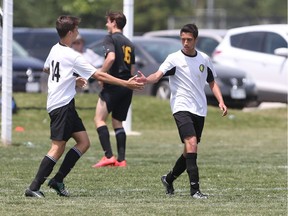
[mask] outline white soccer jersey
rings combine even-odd
[[[44,64],[44,68],[49,68],[48,88],[47,109],[48,113],[57,108],[67,105],[74,97],[76,93],[76,78],[75,73],[86,79],[90,78],[90,76],[97,70],[85,60],[81,54],[75,51],[71,48],[58,43],[53,46]]]
[[[169,83],[171,91],[170,103],[171,109],[173,114],[179,111],[188,111],[194,114],[201,116],[206,116],[207,112],[207,102],[205,93],[204,89],[206,82],[208,71],[208,66],[212,72],[214,77],[216,77],[216,73],[213,68],[213,66],[210,59],[205,53],[198,51],[196,56],[190,56],[186,55],[180,50],[176,52],[169,55],[159,68],[165,75],[169,71],[169,75],[174,69],[176,74],[169,76]]]

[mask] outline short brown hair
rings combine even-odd
[[[106,18],[109,18],[111,22],[116,21],[117,28],[121,29],[121,30],[125,27],[126,23],[126,16],[120,11],[110,11],[106,13]]]
[[[192,34],[196,40],[197,36],[198,38],[198,28],[194,23],[192,24],[187,24],[182,27],[180,31],[180,36],[182,32],[188,33],[192,33]]]
[[[73,30],[78,26],[81,21],[81,19],[77,17],[73,16],[66,15],[62,15],[60,16],[59,16],[56,22],[56,28],[59,36],[62,38],[66,36],[68,32]]]

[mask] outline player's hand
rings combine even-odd
[[[226,116],[228,112],[228,110],[225,104],[223,103],[219,103],[219,107],[222,112],[222,116]]]
[[[80,88],[85,88],[87,85],[87,80],[82,77],[77,77],[76,80],[76,86]]]
[[[137,76],[135,76],[131,78],[127,81],[127,87],[133,90],[142,90],[144,87],[144,83],[138,82],[136,79]]]
[[[147,83],[147,79],[141,71],[138,71],[135,79],[136,81],[142,83],[146,84]]]

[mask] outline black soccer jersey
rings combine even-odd
[[[112,66],[109,71],[109,74],[115,77],[128,80],[131,76],[131,65],[136,63],[135,62],[135,55],[134,46],[132,42],[121,33],[117,32],[110,35],[107,35],[104,39],[104,43],[103,41],[105,52],[105,56],[107,56],[109,52],[114,52],[115,54],[115,60]]]

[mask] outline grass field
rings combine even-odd
[[[199,150],[198,162],[202,191],[210,195],[209,200],[194,200],[189,195],[189,186],[187,174],[183,174],[174,184],[175,196],[166,196],[159,178],[171,168],[181,152],[183,147],[179,140],[178,133],[172,118],[168,101],[163,101],[148,97],[135,96],[133,101],[132,110],[133,116],[132,129],[142,134],[138,136],[129,136],[127,142],[127,155],[128,168],[106,168],[94,169],[90,166],[98,161],[103,154],[93,125],[94,107],[98,96],[87,94],[77,96],[76,103],[80,115],[86,126],[92,145],[65,180],[66,186],[72,196],[68,198],[59,197],[47,185],[47,181],[41,188],[46,195],[45,199],[26,198],[23,194],[33,178],[41,160],[50,147],[49,132],[49,117],[45,110],[46,96],[39,94],[14,94],[19,110],[13,117],[13,144],[9,146],[0,145],[1,178],[0,183],[0,216],[37,215],[89,215],[112,216],[193,215],[215,215],[219,216],[236,215],[280,215],[287,216],[287,108],[260,110],[249,112],[244,112],[240,110],[229,110],[229,116],[222,118],[219,109],[209,106],[209,112],[207,117]],[[115,137],[111,136],[112,147],[116,154]],[[24,132],[18,132],[14,130],[18,125],[24,128]],[[53,175],[59,167],[61,159],[54,168]],[[72,146],[73,142],[69,141],[67,148]]]

